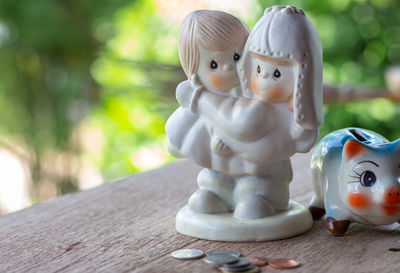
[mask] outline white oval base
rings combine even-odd
[[[312,227],[313,221],[311,214],[306,207],[290,199],[288,210],[275,215],[259,219],[242,221],[234,218],[232,213],[208,214],[196,214],[190,211],[186,205],[179,211],[176,217],[176,229],[180,234],[208,240],[237,242],[256,241],[267,241],[288,238],[301,234],[307,231]]]

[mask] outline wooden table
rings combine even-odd
[[[345,236],[333,237],[326,232],[323,220],[316,221],[312,229],[305,234],[290,239],[268,242],[236,243],[213,242],[182,236],[176,232],[174,226],[175,214],[186,202],[191,193],[196,189],[195,177],[200,168],[186,161],[180,161],[149,172],[139,174],[86,191],[66,195],[47,202],[35,205],[19,212],[0,217],[0,272],[219,272],[201,260],[187,261],[175,260],[169,256],[172,251],[182,248],[197,248],[206,251],[217,249],[231,249],[240,251],[243,255],[263,255],[274,258],[285,257],[294,258],[301,262],[302,266],[289,272],[400,272],[400,252],[387,251],[391,247],[400,247],[399,237],[400,225],[396,224],[384,227],[367,227],[353,223]],[[306,204],[310,199],[312,191],[309,169],[310,153],[293,156],[293,165],[295,172],[295,178],[291,185],[291,194],[294,200]],[[265,266],[261,272],[283,272]]]

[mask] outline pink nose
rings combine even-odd
[[[230,64],[226,64],[223,66],[225,72],[226,71],[232,71],[233,70],[233,66]]]
[[[395,187],[395,188],[388,189],[385,193],[385,201],[386,203],[391,205],[400,204],[400,189],[399,187]]]

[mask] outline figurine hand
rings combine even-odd
[[[296,140],[300,140],[304,135],[306,131],[302,126],[295,122],[294,121],[294,125],[291,128],[290,132],[292,139]]]
[[[202,86],[202,84],[197,74],[196,73],[192,75],[191,78],[191,83],[194,89],[197,87]]]
[[[305,132],[302,137],[301,141],[297,141],[296,146],[296,151],[301,153],[305,153],[309,151],[314,145],[318,138],[318,130],[305,130]]]
[[[193,74],[190,81],[189,80],[182,82],[177,86],[176,92],[176,96],[178,103],[183,107],[188,108],[194,113],[198,112],[197,111],[197,102],[204,88],[197,76],[196,74]]]
[[[309,151],[314,145],[318,137],[318,129],[305,129],[300,125],[296,123],[292,126],[290,133],[292,138],[296,143],[296,151],[299,152],[304,153]]]
[[[212,136],[210,143],[211,149],[214,153],[220,156],[227,157],[225,156],[229,156],[233,154],[233,152],[220,138],[216,136]]]
[[[179,104],[183,107],[189,108],[192,98],[194,90],[194,89],[190,81],[186,80],[188,81],[184,81],[179,84],[176,89],[176,98]]]

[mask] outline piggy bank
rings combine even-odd
[[[309,209],[315,220],[326,214],[327,218],[327,230],[334,235],[341,235],[346,232],[351,222],[355,222],[370,225],[384,225],[393,223],[400,220],[400,139],[390,142],[381,135],[364,129],[354,128],[348,128],[333,132],[322,139],[314,150],[311,165],[314,188],[314,195],[310,203]]]

